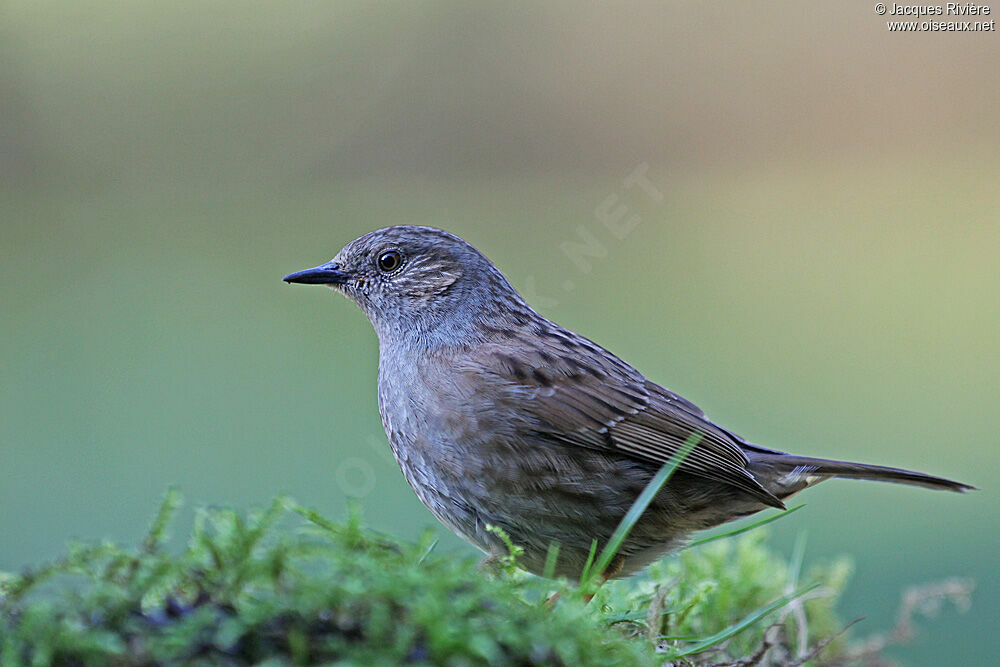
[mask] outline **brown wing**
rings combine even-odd
[[[761,486],[748,470],[748,460],[737,441],[727,432],[709,421],[701,410],[687,400],[647,380],[635,369],[590,341],[573,337],[575,348],[567,353],[565,339],[554,345],[522,340],[515,355],[508,344],[477,349],[475,372],[489,376],[488,381],[499,386],[507,408],[539,435],[568,444],[612,451],[661,465],[667,462],[694,432],[701,432],[701,440],[682,462],[680,469],[691,474],[734,485],[771,506],[782,507],[781,502]]]

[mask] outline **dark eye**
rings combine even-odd
[[[381,253],[377,259],[377,265],[380,271],[387,273],[394,271],[402,264],[402,255],[397,251],[392,250]]]

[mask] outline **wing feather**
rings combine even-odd
[[[482,350],[476,356],[479,362],[467,369],[492,385],[501,387],[501,401],[529,429],[544,437],[573,445],[603,449],[662,465],[696,432],[701,432],[701,440],[682,462],[680,469],[691,474],[726,483],[741,489],[767,504],[781,507],[781,502],[762,487],[748,470],[748,459],[736,437],[713,423],[691,402],[647,380],[635,369],[589,341],[590,346],[579,345],[571,358],[564,350],[534,342],[523,341],[523,347],[513,354],[509,345]]]

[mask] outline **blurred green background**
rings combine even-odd
[[[761,444],[803,453],[912,467],[976,484],[983,490],[965,497],[884,485],[832,482],[803,495],[808,507],[774,527],[774,542],[787,552],[797,533],[808,532],[808,561],[848,552],[858,569],[844,606],[846,617],[866,615],[860,634],[890,627],[902,587],[954,574],[974,577],[979,585],[970,614],[946,613],[909,646],[892,653],[912,664],[986,664],[995,654],[1000,466],[1000,81],[1000,40],[992,33],[889,34],[869,2],[623,5],[438,3],[51,2],[5,0],[0,12],[0,570],[56,557],[69,537],[136,540],[166,486],[177,483],[193,503],[259,505],[281,492],[336,515],[350,496],[360,497],[371,525],[410,536],[435,523],[407,486],[387,450],[376,407],[377,340],[359,310],[324,290],[287,287],[281,276],[326,260],[356,235],[395,223],[430,224],[458,233],[488,254],[544,314],[616,351],[654,379],[698,402],[713,418]],[[600,222],[600,211],[621,206],[638,219],[621,239]],[[623,179],[643,167],[659,199]],[[582,260],[568,246],[586,239],[594,250]],[[448,535],[448,548],[469,549]]]

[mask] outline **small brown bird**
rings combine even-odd
[[[400,225],[372,232],[349,243],[329,263],[284,277],[287,283],[324,284],[345,294],[365,311],[380,340],[379,408],[391,448],[409,484],[435,516],[463,538],[490,554],[506,552],[490,525],[501,527],[525,551],[521,563],[530,572],[542,574],[550,544],[559,544],[555,574],[579,578],[595,538],[601,548],[652,477],[694,433],[702,436],[630,532],[605,574],[624,577],[681,545],[690,533],[774,507],[805,488],[832,477],[889,481],[960,492],[974,487],[908,470],[791,455],[755,445],[713,422],[694,404],[653,382],[606,349],[536,314],[488,259],[463,240],[439,229]]]

